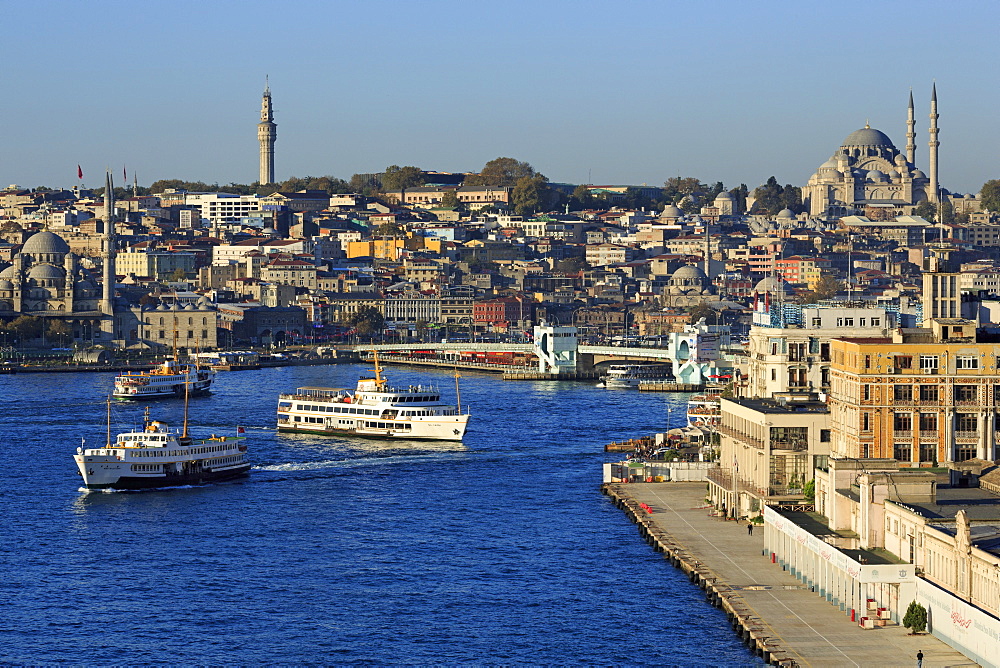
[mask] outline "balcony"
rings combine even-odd
[[[722,425],[716,426],[716,432],[720,433],[762,450],[764,447],[764,441],[751,437],[728,426]]]
[[[937,441],[938,437],[938,430],[921,430],[919,433],[919,439],[922,441]]]
[[[956,440],[965,442],[974,441],[978,441],[979,435],[979,431],[959,431],[955,430],[955,436]]]

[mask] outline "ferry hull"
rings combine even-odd
[[[279,432],[316,434],[321,435],[337,435],[377,439],[421,440],[436,441],[462,441],[467,429],[468,415],[460,415],[440,418],[434,421],[414,422],[410,430],[399,428],[379,429],[365,428],[345,428],[335,425],[319,425],[312,423],[300,423],[279,421],[277,427]]]
[[[202,470],[195,473],[185,474],[180,473],[168,475],[160,474],[136,475],[132,473],[128,464],[117,460],[95,461],[84,461],[78,455],[77,464],[86,488],[90,490],[112,489],[117,490],[132,490],[151,489],[211,483],[235,479],[248,476],[251,467],[249,463],[239,466],[216,470]]]
[[[116,391],[111,395],[116,399],[128,401],[169,398],[184,398],[184,388],[183,381],[173,386],[152,392],[135,393]],[[201,381],[192,385],[188,393],[191,397],[209,395],[211,387],[211,380],[207,381]]]

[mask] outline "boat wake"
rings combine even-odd
[[[89,489],[85,487],[78,488],[78,491],[88,494],[130,494],[152,492],[167,490],[182,489],[193,489],[199,486],[191,485],[181,485],[177,486],[167,486],[151,488],[137,489]],[[218,482],[208,483],[203,486],[208,486],[208,484],[218,484]]]
[[[419,455],[398,455],[392,456],[321,460],[302,462],[291,462],[257,465],[252,467],[251,471],[292,472],[325,470],[338,468],[342,469],[365,468],[375,466],[394,465],[444,458],[444,453],[436,452],[430,452]]]

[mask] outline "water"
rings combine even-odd
[[[343,365],[219,373],[215,395],[190,401],[194,436],[233,433],[237,424],[246,427],[254,469],[247,480],[206,486],[130,493],[83,492],[70,455],[85,437],[91,446],[103,441],[106,427],[104,397],[111,390],[112,374],[27,374],[1,377],[0,469],[3,536],[0,540],[0,664],[455,664],[750,665],[755,660],[730,630],[723,614],[706,603],[703,594],[640,539],[633,525],[598,492],[604,443],[662,429],[669,413],[674,426],[683,420],[683,396],[602,390],[583,383],[505,382],[492,375],[465,375],[461,398],[474,409],[465,443],[385,442],[275,433],[274,424],[277,393],[306,385],[353,386],[363,367]],[[435,380],[450,397],[455,385],[447,372],[390,368],[386,373],[396,385]],[[141,405],[114,405],[113,432],[141,422]],[[179,423],[183,403],[171,399],[153,404],[153,416]]]

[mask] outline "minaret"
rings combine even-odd
[[[259,183],[264,184],[274,183],[274,145],[276,138],[276,125],[273,121],[273,114],[269,86],[266,81],[265,89],[262,98],[261,121],[258,125],[258,137],[260,145],[260,164]]]
[[[914,104],[911,88],[909,98],[906,136],[907,140],[906,149],[906,159],[911,166],[915,165],[915,139],[916,135],[915,130],[915,125]]]
[[[112,177],[109,170],[106,175],[106,181],[104,197],[105,221],[105,232],[102,251],[103,265],[103,277],[102,296],[99,310],[106,315],[113,315],[113,308],[114,286],[116,278],[115,267],[114,201]]]
[[[938,118],[936,90],[936,81],[932,87],[931,110],[930,114],[931,126],[929,132],[930,139],[929,144],[929,191],[927,194],[928,199],[935,203],[939,201],[938,160],[938,145],[939,147],[938,134],[939,130],[937,124]]]

